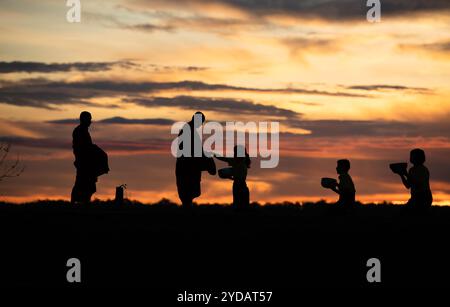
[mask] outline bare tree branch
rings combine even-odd
[[[11,148],[11,144],[7,143],[0,143],[0,182],[5,179],[7,178],[11,178],[20,176],[23,172],[25,168],[24,166],[21,166],[19,155],[13,162],[9,162],[9,160],[7,160],[8,155],[10,152]]]

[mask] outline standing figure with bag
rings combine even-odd
[[[103,150],[93,143],[89,131],[89,126],[91,125],[92,117],[89,112],[84,111],[80,115],[80,125],[75,128],[72,135],[73,137],[73,141],[72,145],[75,158],[74,164],[76,168],[76,180],[71,195],[71,203],[73,204],[77,203],[84,204],[90,203],[91,197],[96,191],[96,183],[98,177],[109,172],[108,159],[107,155]]]

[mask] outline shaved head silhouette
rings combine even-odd
[[[80,115],[80,123],[81,125],[89,127],[91,123],[92,118],[91,113],[90,113],[86,111],[82,111]]]

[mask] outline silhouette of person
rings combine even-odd
[[[184,208],[192,208],[193,204],[193,200],[201,195],[201,174],[203,170],[207,170],[211,174],[215,174],[216,171],[214,162],[212,158],[207,158],[204,154],[201,139],[197,129],[202,126],[205,121],[205,115],[201,112],[197,112],[192,116],[192,120],[185,125],[178,135],[180,137],[184,133],[190,132],[190,144],[186,144],[182,141],[180,142],[178,147],[180,151],[183,151],[185,145],[190,147],[190,154],[182,154],[177,158],[176,165],[176,181],[178,194]],[[195,156],[195,144],[201,144],[201,150],[199,158]]]
[[[249,207],[249,190],[246,181],[248,170],[246,169],[250,168],[251,162],[250,158],[247,152],[245,147],[241,145],[234,146],[234,157],[231,158],[215,156],[217,159],[228,163],[231,168],[219,170],[219,176],[223,173],[229,172],[229,175],[225,174],[220,177],[224,178],[228,178],[233,180],[233,205],[235,209],[244,209]]]
[[[413,149],[410,153],[410,161],[413,165],[407,173],[399,173],[399,174],[404,185],[407,189],[410,189],[411,197],[406,205],[411,209],[426,209],[431,207],[433,200],[432,193],[430,188],[429,177],[430,177],[428,168],[424,164],[426,159],[425,156],[425,152],[421,149]]]
[[[336,204],[343,208],[352,208],[355,203],[355,196],[356,192],[354,184],[349,172],[351,166],[350,161],[346,159],[342,159],[337,161],[337,165],[336,170],[339,175],[339,182],[334,186],[330,188],[339,195],[339,199]]]
[[[80,114],[80,124],[74,130],[72,135],[73,137],[73,152],[75,157],[76,177],[75,183],[72,190],[71,197],[71,203],[77,203],[86,204],[90,202],[92,196],[96,191],[97,174],[92,166],[92,151],[93,143],[88,129],[91,124],[92,117],[90,113],[85,111]]]

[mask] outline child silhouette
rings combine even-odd
[[[413,209],[423,209],[431,207],[433,200],[432,193],[430,188],[429,179],[429,173],[428,169],[424,164],[426,159],[425,156],[425,152],[421,149],[415,149],[410,152],[410,161],[413,165],[406,174],[406,171],[399,173],[400,176],[404,185],[408,189],[410,189],[411,197],[407,204],[407,206]]]
[[[338,160],[336,170],[339,175],[339,182],[335,182],[335,184],[330,186],[330,189],[339,194],[339,199],[337,203],[340,207],[347,208],[351,208],[355,203],[355,196],[356,192],[354,184],[352,179],[349,173],[350,167],[350,161],[346,159]]]
[[[214,156],[219,160],[229,163],[230,168],[227,168],[219,170],[219,176],[222,178],[233,179],[233,206],[237,209],[241,209],[249,207],[249,190],[246,181],[247,173],[247,169],[250,168],[251,161],[247,152],[244,146],[238,146],[240,145],[234,147],[234,157],[230,158],[226,157],[222,157]]]

